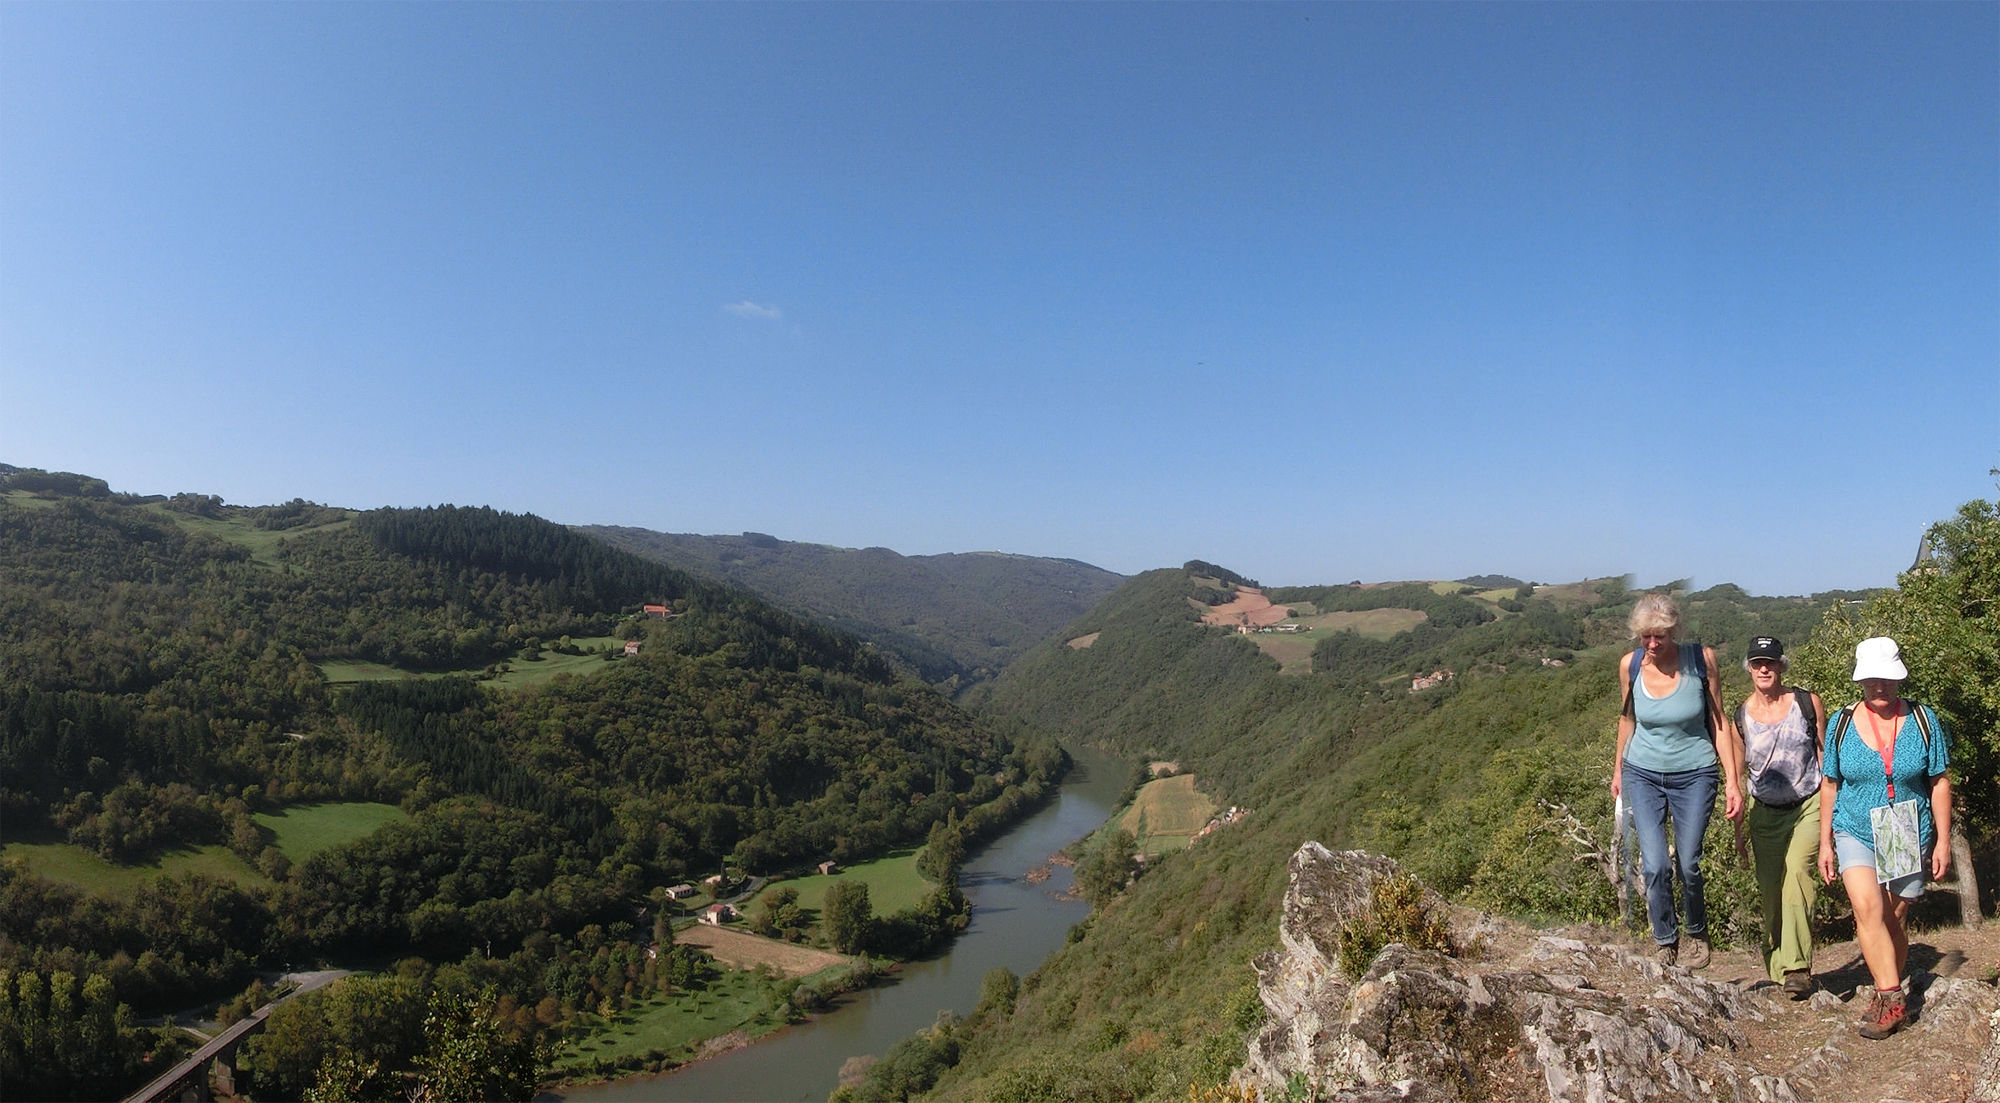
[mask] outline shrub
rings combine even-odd
[[[1352,979],[1361,977],[1377,954],[1390,943],[1399,942],[1417,949],[1430,950],[1449,955],[1455,953],[1448,922],[1427,903],[1425,887],[1415,877],[1400,873],[1378,883],[1373,890],[1370,911],[1348,924],[1340,933],[1338,963],[1344,974]]]

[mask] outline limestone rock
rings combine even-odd
[[[1391,943],[1358,978],[1342,974],[1338,952],[1343,928],[1370,910],[1375,887],[1398,872],[1392,859],[1354,851],[1334,852],[1309,841],[1293,855],[1280,929],[1281,948],[1255,962],[1266,1018],[1235,1077],[1274,1099],[1303,1084],[1319,1099],[1349,1103],[1479,1101],[1588,1103],[1711,1100],[1763,1103],[1814,1103],[1847,1098],[1859,1074],[1854,1062],[1883,1054],[1854,1036],[1848,1007],[1832,996],[1793,1006],[1762,989],[1716,980],[1617,947],[1533,932],[1487,916],[1452,911],[1432,893],[1425,900],[1451,918],[1456,946],[1510,944],[1509,953],[1452,957]],[[2000,1101],[2000,995],[1991,984],[1933,976],[1912,987],[1921,1013],[1897,1041],[1915,1069],[1933,1057],[1966,1070],[1966,1057],[1985,1051],[1966,1099]],[[1750,1051],[1750,1031],[1783,1014],[1802,1018],[1809,1033],[1825,1028],[1829,1039],[1789,1068]]]

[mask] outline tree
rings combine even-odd
[[[863,882],[841,879],[830,886],[824,899],[821,912],[822,928],[829,943],[842,953],[855,953],[864,944],[873,916],[868,886]]]
[[[409,1096],[414,1103],[474,1103],[491,1100],[527,1101],[533,1099],[549,1058],[546,1049],[533,1039],[510,1039],[494,1011],[495,995],[489,988],[477,999],[462,993],[433,992],[424,1026],[424,1050],[417,1060],[418,1086]]]
[[[967,853],[964,829],[954,809],[946,820],[934,824],[928,834],[926,845],[918,860],[918,871],[932,881],[942,884],[954,881]]]
[[[996,967],[986,973],[982,979],[981,995],[978,1007],[978,1012],[994,1014],[1004,1017],[1012,1014],[1020,989],[1019,979],[1011,970],[1004,967]]]
[[[1101,845],[1076,867],[1074,880],[1078,893],[1098,909],[1120,894],[1137,871],[1137,863],[1134,857],[1136,841],[1130,832],[1121,828],[1112,832]]]

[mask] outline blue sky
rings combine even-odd
[[[89,473],[131,493],[209,492],[241,505],[303,498],[345,506],[483,504],[568,522],[780,537],[917,554],[991,549],[1080,559],[1127,573],[1201,557],[1275,585],[1501,572],[1549,582],[1624,573],[1781,593],[1891,584],[1928,524],[1995,490],[2000,454],[2000,5],[86,4],[0,4],[0,462]]]

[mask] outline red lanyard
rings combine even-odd
[[[1895,802],[1895,790],[1892,768],[1896,738],[1901,725],[1901,716],[1897,715],[1884,745],[1878,752],[1883,760],[1888,801]],[[1882,738],[1878,732],[1878,742],[1882,742]]]

